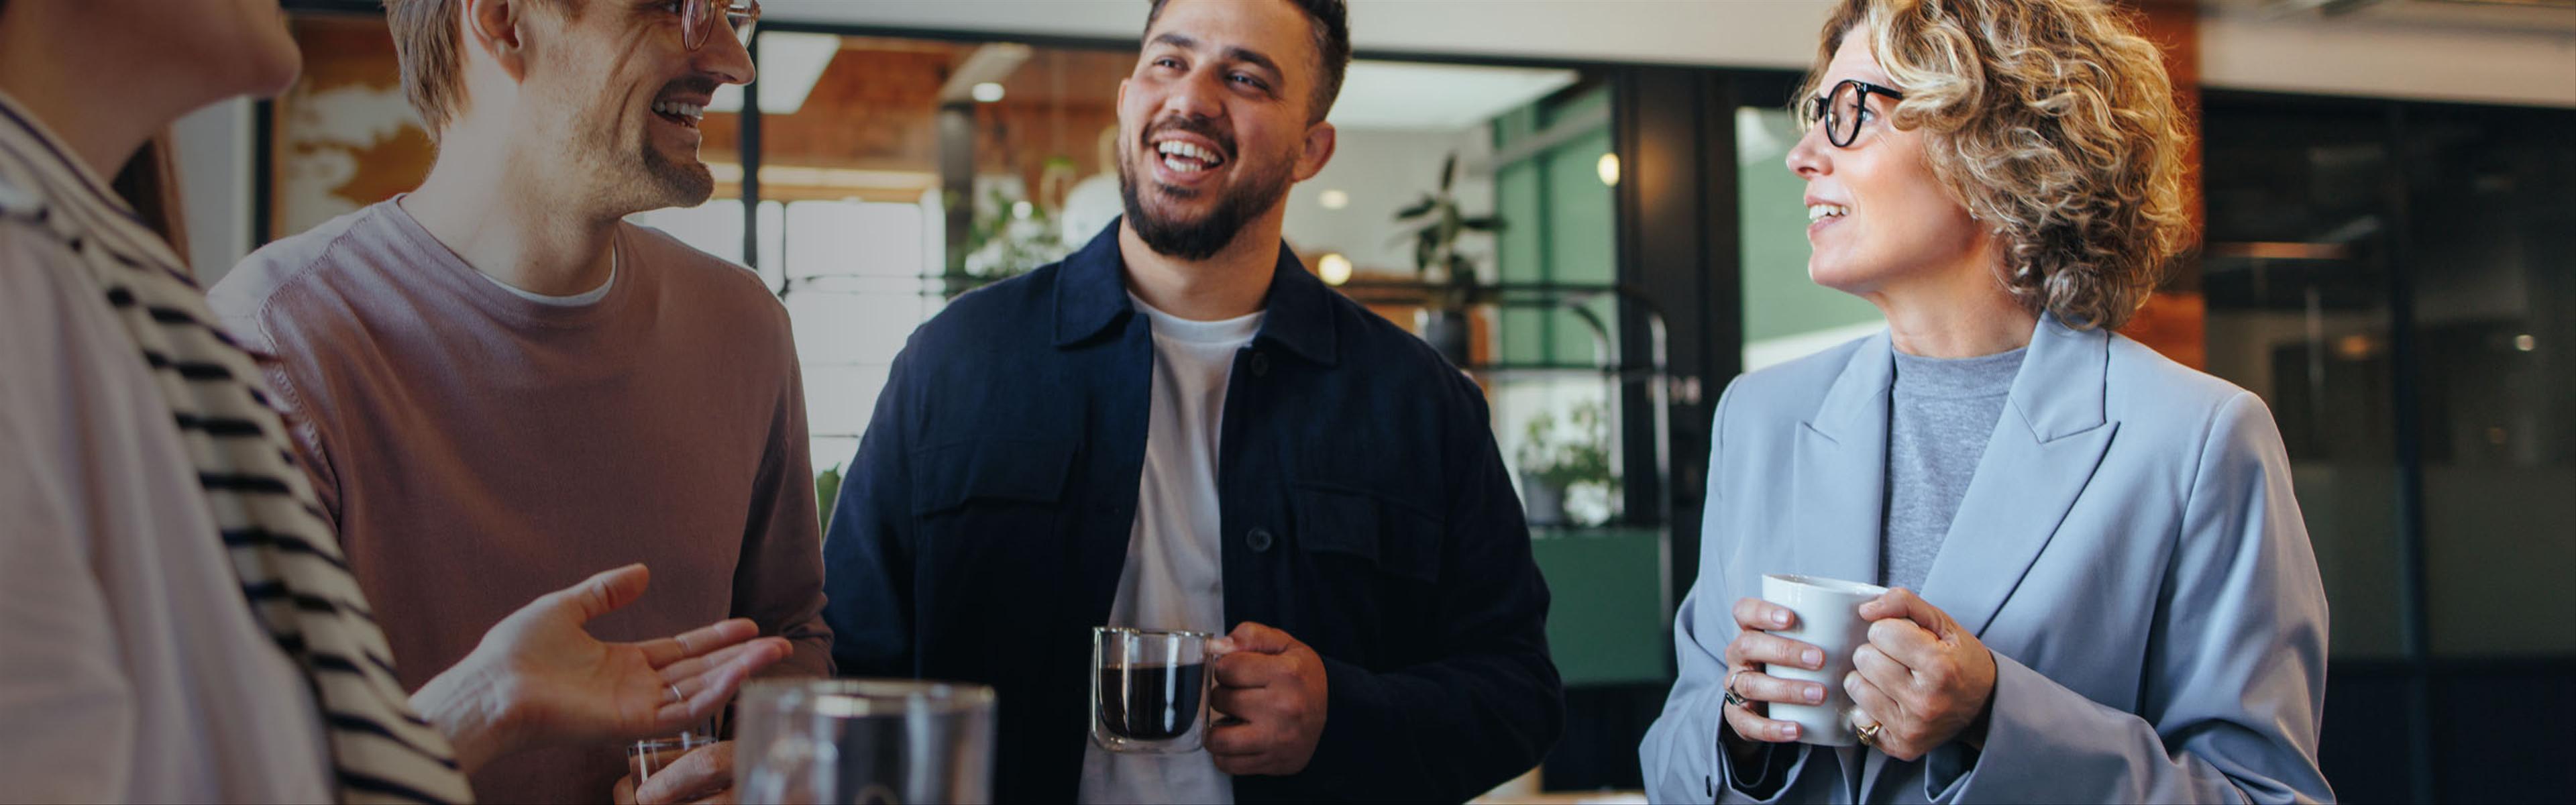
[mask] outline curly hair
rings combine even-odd
[[[1977,221],[1994,228],[2007,248],[2001,281],[2008,293],[2035,314],[2046,311],[2076,329],[2119,328],[2140,309],[2192,235],[2184,185],[2188,136],[2159,50],[2104,0],[1843,0],[1824,28],[1817,59],[1798,97],[1812,97],[1845,34],[1859,29],[1882,66],[1905,94],[1888,119],[1898,128],[1922,130],[1932,172]]]

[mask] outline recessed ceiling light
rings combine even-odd
[[[1324,190],[1318,195],[1319,205],[1328,210],[1338,210],[1346,208],[1349,203],[1349,196],[1344,190]]]
[[[1001,84],[994,82],[983,82],[975,85],[972,89],[972,96],[977,102],[990,103],[1001,101],[1005,96],[1005,89]]]
[[[1620,165],[1616,153],[1605,153],[1599,159],[1596,167],[1600,179],[1605,185],[1616,186],[1620,177]]]

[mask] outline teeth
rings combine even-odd
[[[1849,214],[1848,206],[1829,204],[1817,204],[1808,206],[1808,216],[1811,222],[1828,217],[1841,217]]]
[[[1184,161],[1179,155],[1167,155],[1163,161],[1163,165],[1170,170],[1182,173],[1192,173],[1211,169],[1209,163]]]
[[[1217,155],[1206,149],[1184,141],[1176,140],[1166,140],[1156,143],[1157,151],[1167,157],[1184,157],[1198,160],[1212,166],[1222,161]]]
[[[668,114],[693,120],[704,119],[704,107],[696,105],[674,102],[658,101],[652,104],[652,110],[658,113]]]

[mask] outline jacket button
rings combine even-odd
[[[1246,536],[1246,546],[1255,553],[1265,553],[1272,547],[1274,540],[1273,535],[1265,529],[1256,527],[1248,532]]]
[[[1266,376],[1270,363],[1266,353],[1256,351],[1249,357],[1249,368],[1256,377]]]

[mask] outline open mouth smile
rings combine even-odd
[[[665,121],[688,129],[697,129],[705,115],[705,105],[666,100],[653,102],[651,109],[655,115]]]

